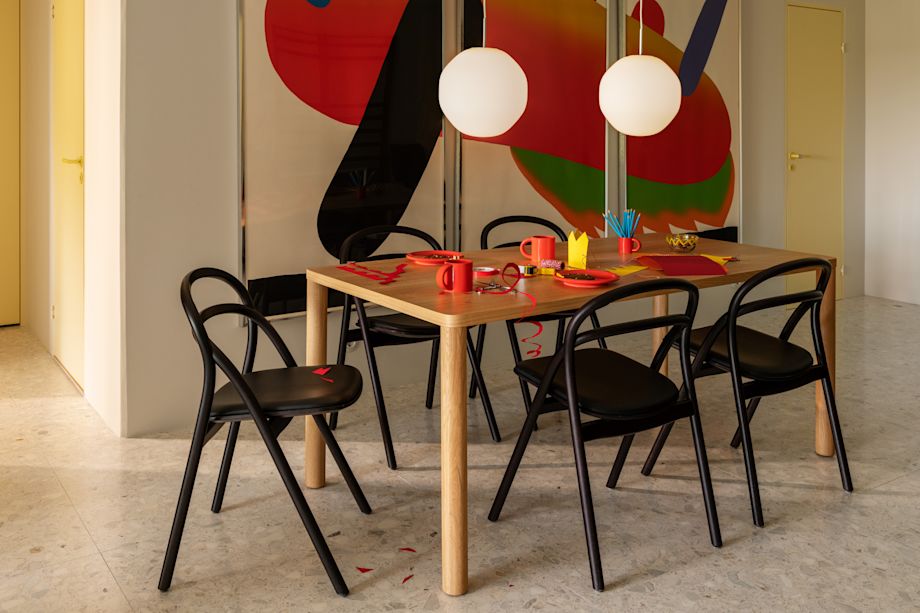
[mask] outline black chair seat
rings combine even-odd
[[[374,316],[367,319],[368,328],[371,333],[383,333],[396,336],[415,338],[439,338],[440,330],[438,326],[406,314],[397,313],[388,315]]]
[[[658,412],[666,412],[672,408],[679,395],[679,389],[670,379],[642,364],[613,351],[594,348],[575,351],[576,382],[581,412],[600,418],[625,420],[653,415]],[[538,387],[553,358],[549,356],[521,362],[515,369],[516,373]],[[560,367],[550,387],[550,393],[559,400],[566,398],[565,369]]]
[[[811,354],[804,348],[770,335],[745,327],[737,326],[737,334],[740,369],[742,376],[760,380],[776,380],[796,375],[809,368],[814,363]],[[707,362],[727,371],[731,369],[727,340],[727,332],[723,331],[716,339],[707,357]],[[711,326],[692,330],[690,340],[690,351],[695,354],[710,331]]]
[[[243,375],[243,379],[249,385],[267,417],[288,416],[296,414],[324,413],[346,407],[357,401],[362,389],[362,380],[359,370],[349,366],[332,366],[326,375],[321,376],[312,372],[317,366],[265,370]],[[243,401],[232,384],[227,383],[215,393],[211,411],[212,419],[219,421],[236,421],[250,418],[250,414]]]

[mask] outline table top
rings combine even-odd
[[[592,298],[613,288],[645,280],[665,277],[662,273],[649,269],[625,276],[613,284],[594,289],[570,288],[548,275],[522,279],[516,288],[533,296],[537,307],[532,306],[531,299],[518,293],[500,295],[484,293],[450,293],[440,290],[435,281],[435,275],[439,267],[409,264],[404,273],[387,285],[332,266],[311,268],[307,270],[308,281],[358,297],[378,305],[445,327],[462,327],[578,308]],[[701,238],[694,253],[739,258],[726,264],[727,275],[682,277],[700,288],[712,287],[742,282],[758,272],[775,265],[805,257],[821,257],[834,263],[834,258],[804,253]],[[588,268],[606,269],[627,265],[641,255],[669,253],[662,234],[641,235],[643,251],[622,257],[617,251],[616,238],[591,240],[588,252]],[[516,247],[465,252],[463,256],[474,261],[474,266],[489,266],[501,268],[508,263],[528,263]],[[392,271],[406,259],[377,260],[367,265],[375,270]],[[568,249],[566,243],[557,243],[556,252],[560,259],[564,259]]]

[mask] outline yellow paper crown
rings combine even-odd
[[[589,241],[589,237],[587,233],[583,233],[579,236],[576,235],[576,231],[571,231],[568,237],[568,260],[567,264],[568,268],[577,269],[587,269],[587,257]]]

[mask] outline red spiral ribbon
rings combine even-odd
[[[522,344],[530,345],[534,348],[525,351],[527,356],[533,358],[539,357],[542,353],[542,345],[534,340],[542,334],[544,327],[542,323],[537,321],[523,322],[535,309],[537,305],[536,299],[532,294],[516,289],[523,276],[516,264],[508,263],[502,268],[500,276],[505,287],[492,289],[480,289],[478,293],[498,295],[503,295],[511,293],[516,293],[526,297],[532,302],[530,306],[515,323],[529,323],[535,326],[536,330],[532,335],[519,339]]]

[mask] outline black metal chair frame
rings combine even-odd
[[[432,341],[425,406],[430,410],[433,405],[434,387],[438,366],[440,338],[440,329],[434,326],[434,332],[421,334],[394,330],[373,330],[373,318],[366,314],[365,301],[346,294],[344,299],[337,359],[337,364],[345,364],[347,343],[360,341],[364,344],[388,467],[396,470],[397,465],[375,353],[376,347]],[[415,228],[394,225],[369,227],[352,234],[344,242],[340,251],[340,264],[357,260],[370,261],[401,257],[406,254],[384,254],[371,256],[358,252],[364,240],[374,237],[396,234],[416,237],[426,242],[432,250],[442,250],[438,241],[428,234]],[[493,441],[500,442],[501,438],[488,393],[481,398],[487,422]],[[473,381],[481,383],[485,390],[481,369],[477,360],[471,334],[467,331],[467,346]],[[351,328],[351,318],[352,306],[356,312],[358,329]],[[333,415],[329,424],[334,430],[337,425],[337,415]]]
[[[557,322],[556,351],[558,351],[563,343],[566,321],[574,315],[575,311],[570,310],[528,317],[521,320],[509,320],[505,322],[514,359],[517,366],[523,360],[515,327],[515,323],[536,322],[544,323],[553,321]],[[544,227],[551,231],[564,243],[568,238],[559,226],[548,220],[534,216],[520,215],[513,215],[498,218],[488,223],[482,230],[480,242],[481,249],[489,249],[489,237],[492,231],[501,226],[516,223],[524,223]],[[478,328],[475,346],[477,364],[481,365],[486,335],[487,324],[481,324]],[[527,382],[521,379],[520,384],[525,408],[529,413],[532,401]],[[479,388],[475,379],[470,383],[469,397],[474,399]],[[519,241],[499,244],[491,248],[498,248],[514,247],[520,245]],[[590,316],[594,329],[601,327],[596,312]],[[606,348],[605,340],[601,338],[597,340],[602,348]]]
[[[295,416],[307,415],[313,418],[360,510],[367,515],[372,511],[322,412],[335,412],[349,405],[333,405],[314,410],[273,411],[268,416],[244,377],[253,372],[259,329],[267,336],[288,368],[297,368],[296,362],[278,333],[265,317],[254,308],[250,295],[241,282],[227,272],[212,268],[200,268],[188,274],[183,280],[180,293],[182,305],[201,353],[204,371],[204,379],[198,414],[192,437],[191,446],[158,586],[162,592],[170,588],[203,447],[226,423],[230,425],[211,508],[214,513],[220,512],[241,421],[251,419],[256,426],[336,592],[341,595],[348,595],[347,586],[278,441],[278,437]],[[242,370],[238,369],[222,350],[210,340],[204,324],[213,317],[230,314],[241,316],[247,319],[248,335]],[[218,304],[199,311],[192,297],[192,284],[204,278],[221,280],[235,291],[243,304]],[[211,415],[211,409],[214,398],[217,367],[225,374],[249,411],[247,415]]]
[[[683,418],[689,418],[692,432],[712,545],[720,548],[722,542],[705,445],[690,365],[689,336],[698,303],[698,290],[690,283],[677,279],[658,279],[617,288],[593,299],[575,313],[566,330],[563,349],[554,356],[542,379],[488,516],[490,521],[497,521],[540,414],[568,409],[574,455],[593,586],[596,591],[603,591],[604,584],[585,446],[586,441],[623,436],[621,443],[606,485],[611,489],[615,488],[635,434]],[[674,405],[652,415],[644,415],[628,420],[602,418],[582,423],[575,367],[575,348],[600,339],[671,326],[648,368],[658,372],[674,341],[679,349],[683,383]],[[581,325],[597,310],[610,304],[642,295],[681,291],[687,294],[687,306],[684,313],[656,317],[606,326],[580,333]],[[566,388],[564,395],[553,397],[551,385],[559,369],[564,367]]]
[[[789,391],[817,381],[821,382],[832,432],[843,489],[851,493],[853,489],[820,326],[820,309],[833,269],[828,261],[818,258],[804,258],[772,267],[757,274],[747,281],[736,291],[725,314],[714,324],[695,354],[692,377],[697,378],[728,372],[731,376],[738,420],[738,426],[731,442],[732,448],[742,444],[754,525],[762,527],[764,523],[750,429],[750,423],[762,397]],[[811,334],[814,347],[815,363],[806,370],[781,379],[759,380],[742,375],[738,344],[738,318],[755,312],[797,305],[786,322],[778,338],[787,342],[806,314],[810,314]],[[821,271],[814,290],[776,296],[744,302],[751,291],[771,279],[808,270]],[[642,471],[646,475],[650,475],[673,425],[667,423],[661,429],[650,451]],[[709,354],[714,343],[724,331],[727,335],[729,364],[712,362]]]

